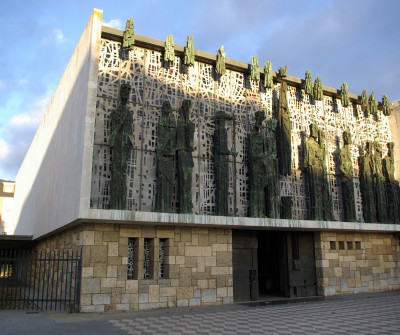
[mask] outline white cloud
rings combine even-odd
[[[50,102],[51,98],[50,94],[48,94],[41,99],[37,100],[30,105],[27,106],[28,110],[29,111],[13,116],[10,121],[10,125],[14,126],[33,125],[38,125],[40,122]]]
[[[8,157],[9,153],[9,146],[7,142],[0,138],[0,161],[2,161],[6,159]]]
[[[104,22],[102,23],[103,25],[108,27],[122,30],[122,24],[120,19],[113,19],[107,22]]]
[[[54,38],[55,36],[56,42],[59,44],[63,44],[61,43],[65,42],[65,38],[61,30],[59,29],[54,29],[53,32]]]

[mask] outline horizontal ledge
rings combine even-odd
[[[122,210],[89,209],[88,217],[80,218],[80,221],[89,221],[109,223],[134,224],[169,225],[180,225],[200,227],[213,227],[238,229],[293,230],[326,231],[346,231],[369,232],[400,232],[400,225],[390,224],[332,221],[300,220],[277,219],[267,218],[232,217],[205,215],[147,212],[141,212]]]
[[[165,42],[155,39],[135,34],[134,33],[135,46],[142,47],[161,52],[165,50]],[[124,31],[104,26],[102,26],[102,38],[108,39],[113,41],[122,42]],[[226,68],[230,70],[241,72],[246,74],[250,74],[250,64],[226,58]],[[285,78],[281,78],[275,71],[272,71],[273,77],[276,82],[281,82],[285,81],[290,85],[295,87],[304,88],[305,84],[303,79],[291,76],[286,76]],[[195,51],[195,60],[201,62],[208,64],[216,64],[216,55],[196,50]],[[341,99],[340,90],[330,87],[322,85],[324,95]],[[361,96],[349,92],[349,99],[354,103],[361,104]],[[184,47],[175,44],[175,52],[178,57],[183,57],[184,53]],[[264,69],[260,67],[259,69],[261,74],[264,74]],[[381,102],[377,101],[379,110],[381,108]]]

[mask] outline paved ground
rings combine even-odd
[[[312,335],[377,334],[400,334],[400,291],[341,297],[337,297],[328,300],[303,303],[261,306],[233,305],[191,308],[182,308],[137,312],[93,314],[76,314],[48,312],[31,313],[15,311],[0,311],[0,334],[4,335],[13,334],[67,335],[134,334],[152,335],[157,334],[205,334],[252,334],[256,335],[277,334]]]

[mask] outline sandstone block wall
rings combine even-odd
[[[67,250],[82,246],[82,259],[81,312],[100,312],[189,306],[212,305],[233,302],[232,257],[232,239],[231,230],[226,229],[206,228],[148,226],[105,224],[86,224],[53,236],[43,241],[38,245],[36,249],[57,250]],[[128,238],[137,238],[141,247],[145,237],[153,240],[152,246],[157,249],[159,239],[166,239],[166,254],[165,263],[167,270],[166,278],[159,279],[157,275],[157,252],[152,253],[156,256],[152,262],[154,277],[147,279],[127,279],[128,243]],[[143,256],[142,251],[137,258],[139,270],[137,278],[141,277],[142,272],[141,267]]]
[[[315,233],[316,269],[319,294],[327,296],[338,294],[348,294],[364,292],[373,292],[396,289],[400,289],[400,256],[399,237],[394,234],[369,234],[324,232],[322,233]]]

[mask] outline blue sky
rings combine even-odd
[[[123,30],[127,19],[134,18],[135,33],[165,41],[167,34],[173,34],[175,44],[185,45],[187,35],[194,36],[194,49],[216,54],[217,49],[223,44],[228,58],[250,63],[252,55],[257,55],[261,67],[267,60],[271,61],[273,70],[288,64],[289,74],[303,79],[306,69],[310,70],[314,78],[320,76],[324,85],[340,89],[342,83],[347,82],[350,93],[360,94],[364,87],[369,93],[373,91],[377,100],[381,100],[383,94],[387,94],[390,101],[400,100],[400,30],[398,26],[400,9],[400,1],[396,0],[280,0],[206,0],[166,1],[158,0],[102,1],[78,1],[15,0],[3,1],[0,16],[0,46],[1,50],[0,67],[0,179],[14,179],[40,121],[48,105],[72,53],[94,8],[103,9],[103,24]]]

